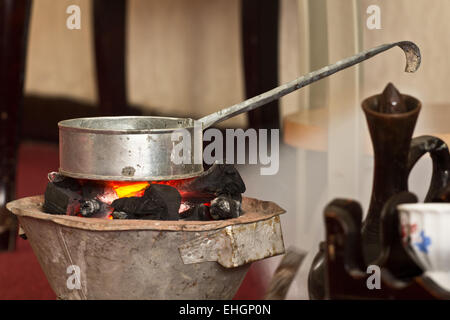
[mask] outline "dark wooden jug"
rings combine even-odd
[[[424,202],[437,201],[448,184],[450,169],[450,154],[447,146],[441,139],[431,136],[422,136],[412,139],[413,133],[421,107],[420,101],[413,97],[406,95],[401,95],[392,84],[388,84],[383,93],[365,99],[361,104],[366,117],[374,150],[374,173],[372,193],[368,213],[362,225],[362,251],[364,255],[364,261],[366,265],[373,263],[380,256],[382,247],[381,230],[381,215],[383,207],[392,196],[408,190],[408,177],[413,167],[424,154],[429,153],[433,164],[433,171],[431,183]],[[325,295],[325,245],[321,243],[319,251],[313,260],[308,279],[309,294],[311,299],[323,299]],[[409,262],[409,267],[402,268],[405,273],[396,276],[410,276],[421,271],[413,262]]]

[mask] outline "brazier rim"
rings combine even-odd
[[[43,195],[27,197],[12,201],[7,204],[7,209],[17,216],[25,216],[41,220],[51,221],[57,224],[79,229],[95,231],[122,231],[145,230],[168,231],[184,231],[189,232],[212,231],[239,224],[246,224],[266,220],[278,215],[287,212],[275,203],[270,201],[265,201],[247,197],[243,197],[242,205],[244,214],[237,218],[224,220],[212,221],[183,221],[139,220],[114,220],[95,218],[90,218],[62,215],[57,215],[45,213],[42,209],[44,199]]]

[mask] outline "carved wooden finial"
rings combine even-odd
[[[403,97],[393,84],[389,83],[385,88],[380,98],[379,105],[379,112],[384,113],[402,113],[407,111],[406,105]]]

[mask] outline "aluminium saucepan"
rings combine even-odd
[[[201,161],[203,152],[202,148],[203,132],[205,128],[234,116],[254,109],[321,79],[372,57],[393,47],[398,46],[405,52],[407,61],[406,72],[415,72],[420,65],[421,58],[419,49],[414,43],[407,41],[382,45],[360,53],[313,72],[252,98],[197,120],[186,118],[152,117],[127,117],[102,117],[71,119],[59,122],[60,173],[71,177],[85,179],[127,181],[149,181],[182,179],[197,176],[203,172]],[[191,136],[191,151],[189,155],[191,164],[176,164],[173,160],[173,152],[176,143],[172,141],[172,134],[178,129],[187,129]]]

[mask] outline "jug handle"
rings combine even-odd
[[[408,176],[415,165],[421,157],[427,153],[429,154],[432,160],[432,179],[427,194],[425,198],[425,202],[432,202],[438,193],[440,191],[448,185],[450,170],[450,153],[447,144],[442,140],[433,136],[424,135],[412,139],[408,159]]]

